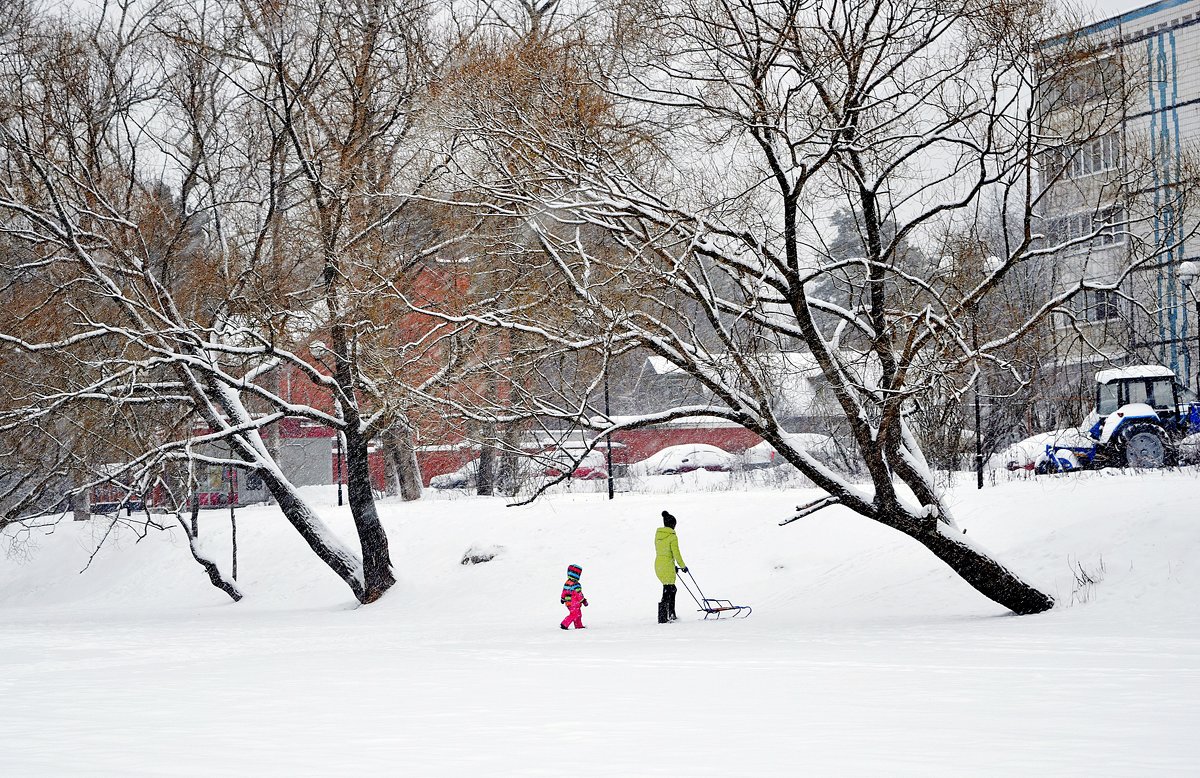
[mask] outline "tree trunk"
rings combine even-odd
[[[357,557],[328,528],[320,518],[302,498],[268,453],[259,432],[253,430],[231,436],[228,442],[233,452],[243,461],[255,468],[285,517],[319,558],[329,566],[350,588],[359,601],[365,603],[364,571]],[[231,421],[236,424],[245,424],[249,419],[249,414],[236,394],[221,384],[210,373],[203,375],[203,385],[198,382],[191,384],[201,400],[215,399],[229,417],[228,421],[211,413],[204,419],[212,429],[221,429]],[[180,369],[179,374],[188,384],[195,380],[187,370]]]
[[[81,490],[70,495],[70,502],[74,521],[85,521],[91,518],[90,490]]]
[[[510,424],[505,426],[502,434],[503,448],[498,469],[497,478],[500,493],[505,496],[512,497],[517,495],[521,487],[517,449],[519,430],[516,425]]]
[[[495,494],[497,462],[495,445],[497,429],[495,424],[486,424],[481,428],[479,465],[477,473],[477,494],[481,496],[490,496]],[[493,374],[488,380],[486,391],[487,398],[492,402],[494,406],[499,404],[498,383]]]
[[[371,480],[368,453],[369,440],[355,429],[345,432],[346,445],[347,481],[349,504],[361,546],[364,576],[364,591],[360,601],[366,604],[377,600],[396,582],[391,568],[387,537],[378,517]]]
[[[422,495],[422,480],[410,429],[404,426],[388,428],[381,436],[383,445],[388,495],[398,495],[405,501],[419,500]]]
[[[393,433],[390,429],[384,431],[381,435],[383,459],[385,468],[385,478],[386,492],[388,496],[399,496],[402,491],[399,457],[399,453],[396,449],[396,441]]]
[[[998,562],[965,542],[943,533],[937,526],[932,530],[911,535],[931,551],[969,584],[986,597],[1020,615],[1036,614],[1051,609],[1054,605],[1053,599],[1025,582]]]
[[[395,434],[399,444],[396,450],[397,458],[397,468],[400,480],[400,490],[401,498],[405,501],[413,501],[422,498],[422,478],[413,440],[413,434],[411,428],[406,427],[400,432]]]
[[[265,443],[269,454],[276,463],[280,463],[282,447],[281,434],[282,419],[273,423],[267,427]],[[282,368],[275,368],[267,374],[268,389],[277,396],[281,396],[281,386]]]
[[[494,494],[495,472],[495,448],[488,442],[494,439],[493,430],[488,429],[482,437],[477,478],[477,494],[483,496],[490,496]]]

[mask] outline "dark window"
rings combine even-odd
[[[1104,290],[1096,290],[1091,293],[1092,297],[1092,303],[1089,308],[1088,315],[1089,320],[1096,321],[1104,321],[1120,317],[1120,296],[1116,291]]]
[[[1109,290],[1086,290],[1075,297],[1073,301],[1073,308],[1081,319],[1091,322],[1100,322],[1120,318],[1122,309],[1122,298],[1118,292]]]

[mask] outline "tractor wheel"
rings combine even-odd
[[[1133,424],[1121,434],[1124,463],[1127,468],[1162,468],[1167,462],[1167,446],[1162,428],[1152,423]]]

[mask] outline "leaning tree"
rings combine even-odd
[[[1120,90],[1091,89],[1078,121],[1051,127],[1046,102],[1065,78],[1087,79],[1090,50],[1067,37],[1047,45],[1042,38],[1066,23],[1044,3],[1029,1],[682,0],[663,4],[616,3],[598,40],[576,35],[519,42],[464,80],[448,119],[462,182],[459,203],[520,226],[553,268],[557,295],[569,290],[568,316],[509,309],[475,317],[474,321],[586,347],[640,348],[669,362],[708,390],[715,402],[597,426],[598,438],[622,427],[701,413],[727,418],[759,434],[828,495],[800,514],[837,504],[903,533],[925,546],[979,592],[1019,614],[1046,611],[1054,602],[963,536],[907,418],[916,403],[974,380],[982,363],[1011,371],[1010,348],[1087,289],[1119,289],[1132,268],[1170,248],[1154,240],[1152,206],[1108,212],[1068,235],[1045,227],[1053,186],[1064,168],[1042,164],[1049,153],[1070,158],[1119,121]],[[824,382],[868,483],[856,483],[823,465],[786,428],[781,395],[800,369]],[[1082,251],[1117,238],[1129,242],[1128,260],[1100,282],[1085,262],[1064,269],[1022,313],[972,339],[972,319],[993,307],[1012,276],[1053,261],[1066,248]],[[968,235],[981,208],[998,202],[1004,240],[987,255],[939,256],[947,235]],[[830,216],[840,211],[852,214],[859,238],[855,252],[833,251]],[[1106,181],[1096,198],[1135,200],[1142,184],[1133,176]]]

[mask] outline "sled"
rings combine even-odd
[[[678,579],[699,607],[700,612],[704,612],[704,621],[714,616],[716,620],[723,617],[736,618],[741,617],[746,619],[752,612],[752,607],[744,605],[735,605],[728,599],[706,598],[691,572],[683,573],[677,567]],[[691,580],[693,586],[689,586],[683,575],[687,575]],[[695,593],[691,588],[695,587]]]

